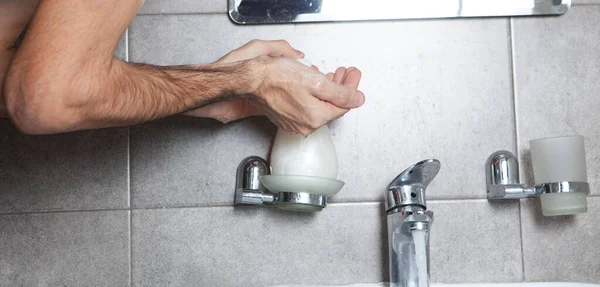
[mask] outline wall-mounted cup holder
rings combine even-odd
[[[485,165],[486,171],[487,195],[488,200],[502,200],[540,197],[543,215],[548,216],[571,215],[587,212],[587,201],[586,196],[591,192],[587,180],[583,137],[578,136],[541,139],[531,141],[532,164],[534,168],[534,175],[536,182],[534,186],[528,187],[520,183],[518,162],[516,156],[512,153],[504,150],[493,153],[487,160]]]

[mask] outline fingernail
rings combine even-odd
[[[361,91],[357,91],[355,95],[355,102],[354,100],[355,107],[359,107],[363,105],[365,101],[365,97],[363,93]]]
[[[298,50],[295,50],[298,54],[300,57],[304,57],[305,56],[304,53]]]

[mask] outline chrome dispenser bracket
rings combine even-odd
[[[515,155],[508,151],[502,150],[494,153],[488,158],[485,165],[486,169],[486,176],[487,196],[488,200],[515,199],[538,197],[543,194],[552,193],[556,193],[577,192],[589,195],[590,190],[588,182],[570,182],[566,181],[540,184],[532,187],[528,187],[520,183],[519,168],[517,159]]]
[[[327,200],[326,196],[302,192],[275,192],[267,191],[260,181],[260,177],[270,173],[267,161],[260,157],[256,156],[251,156],[243,159],[237,169],[234,205],[275,205],[279,204],[296,205],[303,205],[313,207],[313,209],[307,209],[304,211],[317,211],[327,206]]]
[[[264,159],[256,156],[251,156],[242,160],[237,170],[235,195],[234,202],[235,205],[244,204],[258,205],[265,204],[270,204],[274,203],[276,195],[265,191],[259,179],[261,176],[269,173],[268,164]]]

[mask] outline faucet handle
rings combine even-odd
[[[440,169],[440,162],[435,159],[428,159],[419,162],[408,168],[401,173],[388,185],[386,203],[388,212],[401,206],[412,205],[418,205],[425,209],[426,209],[425,198],[425,191],[427,187],[438,173]]]

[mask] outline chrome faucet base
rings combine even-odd
[[[279,205],[280,209],[295,211],[304,211],[313,212],[322,210],[327,204],[327,196],[303,192],[285,192],[267,191],[259,180],[260,176],[269,174],[268,163],[263,159],[256,156],[252,156],[242,160],[237,170],[237,178],[234,201],[234,205]]]
[[[493,200],[516,199],[538,197],[541,195],[549,193],[573,193],[571,192],[590,194],[589,184],[586,182],[569,182],[569,181],[545,183],[530,187],[520,184],[518,162],[516,156],[508,151],[497,151],[490,156],[486,162],[486,174],[487,196],[488,200]]]

